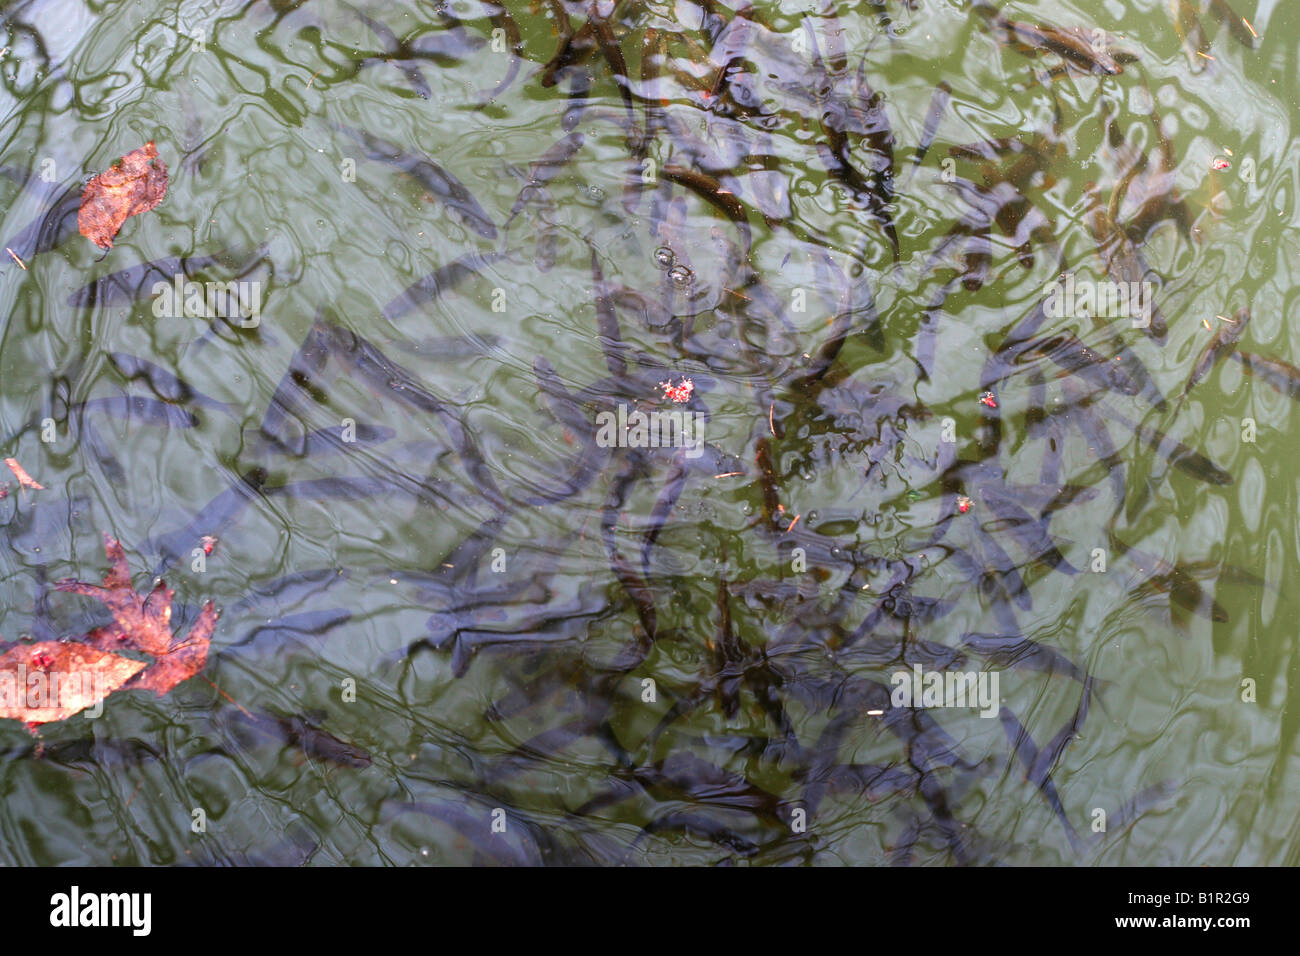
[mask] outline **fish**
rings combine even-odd
[[[668,85],[660,76],[669,58],[668,35],[651,25],[643,30],[640,54],[640,97],[643,102],[643,142],[647,144],[656,137],[657,133],[664,130],[663,113],[668,104]],[[628,181],[624,194],[624,210],[630,215],[634,215],[640,203],[640,189],[641,165],[639,161],[630,166]],[[720,95],[724,76],[720,75],[716,92]]]
[[[590,248],[590,259],[594,288],[597,334],[610,373],[616,378],[626,377],[628,368],[627,361],[624,355],[625,349],[615,308],[606,287],[597,251],[593,243]]]
[[[730,850],[745,858],[755,855],[759,851],[759,846],[712,817],[703,814],[683,811],[670,811],[661,814],[643,826],[642,833],[637,839],[638,843],[644,836],[670,832],[678,832],[706,840]]]
[[[1137,395],[1137,388],[1111,359],[1087,346],[1071,331],[1066,330],[1036,341],[1023,353],[1047,358],[1068,372],[1087,379],[1100,388],[1117,390],[1128,395]]]
[[[453,18],[445,14],[439,15],[447,29],[433,35],[425,35],[412,42],[400,40],[387,26],[348,4],[343,4],[383,42],[385,55],[364,57],[357,65],[358,70],[377,63],[385,63],[397,66],[403,73],[417,95],[426,100],[432,98],[432,91],[423,73],[417,64],[422,60],[431,61],[441,66],[453,66],[464,61],[475,49],[485,45],[481,39],[468,37],[463,27]]]
[[[1300,369],[1278,360],[1243,351],[1230,352],[1231,357],[1237,360],[1247,372],[1264,381],[1280,393],[1294,400],[1300,401]]]
[[[1118,832],[1128,829],[1142,816],[1155,807],[1170,800],[1177,792],[1175,780],[1167,779],[1140,791],[1122,805],[1110,822],[1107,833]]]
[[[642,466],[635,455],[629,455],[623,467],[612,479],[609,491],[601,510],[601,533],[612,572],[633,604],[643,632],[637,636],[637,656],[645,657],[657,638],[657,615],[653,591],[640,570],[634,568],[618,547],[616,532],[620,510],[623,506],[628,488],[638,479]]]
[[[996,516],[998,530],[1005,529],[1014,537],[1033,560],[1053,569],[1069,574],[1079,573],[1062,554],[1039,522],[1001,490],[991,486],[980,487],[980,498]]]
[[[437,608],[425,625],[430,636],[412,642],[391,657],[406,660],[422,648],[438,651],[450,650],[450,668],[454,677],[464,676],[475,657],[485,649],[533,654],[542,649],[574,643],[582,638],[593,620],[609,612],[604,595],[585,587],[573,598],[561,600],[548,588],[529,580],[523,586],[513,585],[467,594],[456,583],[428,582],[425,587],[440,595]]]
[[[395,144],[358,129],[339,124],[338,128],[361,143],[368,157],[394,166],[422,185],[434,195],[467,226],[484,238],[497,239],[497,228],[488,214],[465,186],[457,178],[431,159],[405,150]]]
[[[468,865],[536,867],[545,863],[536,832],[542,830],[503,800],[440,786],[440,792],[418,799],[405,800],[387,799],[381,806],[379,819],[388,824],[403,815],[414,813],[430,818],[438,824],[433,841],[439,861],[461,862],[453,853],[469,852]],[[493,824],[498,818],[505,829],[495,832]],[[428,824],[422,824],[419,833],[428,834]]]
[[[290,443],[281,443],[281,448],[285,453],[294,457],[309,457],[329,449],[340,450],[349,454],[356,448],[379,444],[390,440],[396,436],[395,430],[384,426],[356,423],[350,426],[339,425],[326,427],[306,433],[298,440]]]
[[[697,170],[685,168],[674,163],[665,163],[660,170],[660,175],[664,179],[682,186],[695,193],[720,210],[730,219],[735,222],[744,242],[747,251],[752,243],[746,210],[740,199],[715,178],[706,173]]]
[[[951,88],[946,81],[941,81],[936,86],[926,113],[917,147],[913,159],[913,168],[919,167],[923,162],[936,135],[939,124],[948,107],[951,97]]]
[[[300,604],[308,599],[318,597],[335,582],[350,579],[351,572],[343,568],[328,567],[294,572],[278,577],[265,583],[253,583],[244,587],[244,597],[222,612],[229,619],[235,619],[241,610],[253,607],[263,608],[269,602],[276,608]]]
[[[1188,0],[1170,0],[1169,4],[1175,31],[1182,43],[1190,67],[1197,72],[1206,65],[1205,53],[1211,48],[1196,12]]]
[[[720,99],[726,95],[731,86],[732,76],[739,75],[746,60],[746,53],[760,29],[754,21],[755,13],[753,4],[747,0],[741,0],[733,17],[722,26],[709,51],[708,61],[717,71],[717,77],[711,89],[712,96]],[[743,94],[732,98],[742,105],[747,105]]]
[[[610,69],[624,104],[628,119],[628,147],[634,153],[639,153],[643,148],[645,133],[637,127],[635,106],[630,90],[631,78],[620,47],[607,16],[602,13],[598,0],[590,0],[587,10],[587,24],[591,26],[598,46]]]
[[[230,487],[220,493],[199,510],[185,527],[177,531],[151,539],[147,547],[160,554],[159,564],[154,569],[155,576],[161,575],[176,559],[191,552],[201,540],[203,535],[228,527],[239,517],[253,499],[259,497],[269,476],[265,469],[260,467],[247,470],[234,481]]]
[[[223,655],[236,648],[265,648],[271,653],[284,653],[286,643],[303,639],[322,640],[326,632],[353,619],[353,613],[345,607],[286,615],[253,628],[245,635],[222,650]]]
[[[1087,73],[1116,76],[1124,71],[1119,59],[1129,57],[1122,55],[1112,55],[1109,50],[1113,37],[1101,30],[1087,31],[1079,27],[1067,28],[1043,26],[1007,19],[988,3],[977,0],[971,8],[989,23],[992,28],[999,32],[1002,39],[1025,50],[1050,52],[1058,55],[1071,67]],[[1093,43],[1099,36],[1103,43]]]
[[[1221,468],[1203,454],[1172,438],[1151,426],[1134,422],[1119,412],[1110,409],[1108,416],[1129,427],[1143,441],[1167,459],[1171,465],[1204,482],[1222,486],[1231,485],[1234,481],[1232,474]]]
[[[1096,489],[1086,485],[1076,484],[1059,485],[1060,489],[1056,495],[1041,508],[1040,515],[1040,522],[1045,528],[1054,513],[1078,501],[1089,501],[1096,497],[1098,493]],[[1053,419],[1052,425],[1059,426],[1053,440],[1063,443],[1063,424]],[[1049,484],[1054,486],[1060,484],[1054,477]]]
[[[281,447],[289,447],[283,443],[290,438],[283,434],[284,426],[302,409],[298,395],[305,394],[322,404],[328,399],[314,381],[313,376],[319,376],[329,360],[329,346],[324,325],[318,312],[311,328],[290,360],[288,368],[271,396],[258,433],[262,440]]]
[[[1045,800],[1061,822],[1073,850],[1077,853],[1083,847],[1078,834],[1070,821],[1050,774],[1051,765],[1042,763],[1042,754],[1028,732],[1009,708],[1002,706],[999,712],[999,717],[1015,757],[1025,766],[1027,779],[1041,792]]]
[[[508,41],[511,57],[505,75],[492,89],[483,91],[479,94],[483,101],[480,108],[486,107],[508,88],[518,74],[524,55],[524,50],[521,33],[507,5],[499,0],[480,0],[488,10],[489,19],[496,29],[502,31]]]
[[[143,379],[155,395],[164,402],[180,405],[191,403],[233,415],[235,406],[209,397],[165,369],[143,358],[119,351],[109,352],[109,359],[120,374],[130,381]]]
[[[585,135],[577,130],[569,133],[544,151],[530,167],[527,179],[508,215],[504,228],[508,228],[510,224],[526,204],[532,191],[545,186],[570,162],[585,142]]]
[[[323,730],[314,722],[303,716],[283,717],[267,713],[254,713],[241,709],[230,712],[229,725],[238,732],[243,731],[245,737],[259,737],[279,742],[283,745],[300,750],[309,757],[353,769],[365,769],[373,764],[373,758],[361,747],[344,741]]]
[[[915,638],[887,638],[874,635],[856,642],[850,649],[836,653],[835,659],[843,664],[852,665],[884,666],[894,664],[909,666],[918,663],[927,669],[936,670],[960,669],[967,661],[961,650],[938,642]]]
[[[828,792],[856,796],[863,796],[872,803],[896,794],[913,791],[917,788],[919,780],[917,773],[897,767],[872,764],[840,764],[824,771],[824,778]]]
[[[886,206],[892,203],[894,195],[895,162],[894,153],[895,137],[883,96],[872,88],[865,74],[865,52],[859,63],[852,99],[844,109],[843,124],[846,131],[862,137],[861,144],[869,153],[868,162],[878,182],[883,202]]]
[[[855,200],[863,205],[874,221],[880,224],[889,242],[895,261],[899,259],[900,249],[897,231],[889,206],[892,199],[892,177],[887,185],[882,177],[880,184],[869,182],[850,161],[847,139],[843,132],[824,125],[828,141],[816,143],[816,152],[823,165],[832,176],[849,189]]]
[[[582,62],[596,47],[598,43],[595,33],[595,25],[589,18],[576,32],[569,29],[566,15],[560,35],[560,41],[555,52],[539,72],[540,82],[543,87],[555,86],[561,72]]]
[[[1086,719],[1095,690],[1096,678],[1090,675],[1084,679],[1080,703],[1071,718],[1052,740],[1041,750],[1030,771],[1030,780],[1046,780],[1058,762],[1065,748],[1080,732]]]
[[[67,300],[68,305],[79,308],[98,305],[121,306],[153,296],[155,285],[160,282],[170,287],[178,281],[191,280],[213,266],[227,267],[230,262],[238,263],[230,270],[235,277],[243,276],[258,262],[263,261],[269,246],[265,243],[249,254],[233,255],[228,250],[212,255],[162,258],[105,275],[72,293]]]
[[[506,257],[506,252],[494,252],[486,253],[470,252],[440,267],[409,286],[385,305],[381,313],[391,321],[407,314],[426,303],[437,299],[466,280],[482,271],[488,266]]]
[[[603,467],[611,452],[599,445],[590,420],[576,399],[565,386],[553,366],[543,356],[539,355],[534,358],[534,375],[540,396],[556,419],[572,434],[580,438],[581,446],[574,456],[576,465],[572,473],[554,494],[554,501],[570,497],[589,485]]]
[[[1182,564],[1174,564],[1126,544],[1110,530],[1108,535],[1112,548],[1118,553],[1126,556],[1147,576],[1136,589],[1141,593],[1162,592],[1168,594],[1172,603],[1215,623],[1226,623],[1229,619],[1229,613],[1209,595]]]
[[[730,607],[730,600],[725,578],[719,578],[716,601],[719,617],[714,639],[707,642],[714,660],[714,679],[719,701],[723,714],[728,718],[734,718],[739,708],[739,691],[744,662],[747,656],[734,631]]]
[[[1184,398],[1200,380],[1204,378],[1213,368],[1234,346],[1243,333],[1250,319],[1250,308],[1241,308],[1235,315],[1232,320],[1221,325],[1202,350],[1193,366],[1192,371],[1182,392]]]
[[[1076,428],[1088,444],[1088,449],[1092,456],[1106,468],[1113,488],[1117,509],[1122,507],[1127,494],[1123,471],[1124,464],[1103,420],[1090,406],[1087,397],[1066,383],[1063,388],[1068,404],[1066,409],[1058,414],[1063,414],[1067,425]]]
[[[0,247],[10,249],[23,260],[29,260],[38,254],[51,251],[79,233],[78,219],[84,187],[83,183],[77,182],[61,191],[33,221],[4,243]],[[9,257],[5,256],[0,263],[0,267],[17,266]]]
[[[125,420],[129,423],[136,422],[180,428],[191,428],[199,425],[199,418],[192,412],[167,402],[141,396],[121,394],[87,400],[72,407],[82,416],[91,413],[102,413]]]
[[[1245,18],[1239,16],[1225,0],[1210,0],[1209,8],[1214,15],[1227,25],[1232,36],[1244,46],[1250,49],[1254,49],[1256,45],[1256,36],[1253,30],[1249,27]]]
[[[426,337],[411,341],[409,351],[443,360],[460,360],[489,355],[502,347],[503,339],[499,335],[474,333],[463,335]]]
[[[970,632],[961,637],[960,645],[1000,667],[1018,668],[1042,672],[1049,674],[1062,673],[1082,684],[1088,675],[1067,656],[1053,648],[1018,634],[1007,635]]]
[[[1136,245],[1101,206],[1095,183],[1087,183],[1084,188],[1089,200],[1089,208],[1083,217],[1097,244],[1098,254],[1111,280],[1127,289],[1142,288],[1149,283],[1148,276],[1155,274],[1140,253]],[[1143,333],[1163,345],[1167,335],[1167,324],[1159,308],[1151,301],[1149,323],[1142,327]]]

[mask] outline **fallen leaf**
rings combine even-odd
[[[180,640],[165,654],[158,657],[156,661],[132,680],[126,689],[152,690],[159,696],[163,696],[184,681],[199,674],[204,668],[212,634],[219,614],[211,600],[205,606],[184,640]]]
[[[0,718],[22,720],[31,726],[66,719],[101,701],[146,667],[147,662],[129,658],[75,642],[45,641],[13,647],[0,657]]]
[[[165,196],[168,184],[167,166],[159,159],[154,142],[150,142],[126,154],[107,170],[91,179],[84,189],[78,214],[78,231],[103,249],[111,248],[115,236],[127,218],[154,208]]]
[[[173,637],[170,627],[172,592],[160,579],[148,595],[139,594],[132,588],[129,569],[120,542],[106,534],[105,551],[112,564],[101,586],[69,579],[58,581],[55,586],[58,590],[95,598],[105,604],[113,614],[115,627],[97,629],[92,635],[97,646],[110,646],[113,641],[156,656],[169,652]]]
[[[61,591],[92,597],[109,607],[114,619],[113,625],[95,629],[82,639],[85,644],[104,651],[125,647],[152,655],[157,659],[123,689],[149,689],[161,696],[183,681],[199,673],[204,666],[211,638],[219,613],[210,600],[203,608],[198,619],[184,638],[177,638],[170,628],[173,592],[160,579],[149,594],[136,593],[131,584],[129,568],[120,543],[106,534],[105,551],[112,565],[101,586],[73,580],[61,580],[54,586]]]
[[[44,490],[44,486],[33,480],[15,458],[5,458],[4,462],[15,476],[22,487],[38,490]]]

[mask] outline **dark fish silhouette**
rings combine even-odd
[[[1073,850],[1077,853],[1082,847],[1079,835],[1071,823],[1050,775],[1052,761],[1044,762],[1043,757],[1033,739],[1012,711],[1004,706],[1000,709],[999,716],[1014,755],[1025,767],[1027,779],[1042,793],[1046,801],[1061,822]]]
[[[1234,480],[1233,476],[1215,464],[1203,454],[1172,438],[1151,426],[1135,422],[1118,412],[1110,410],[1108,415],[1131,428],[1137,436],[1169,461],[1171,465],[1204,482],[1219,485],[1231,485]]]
[[[374,762],[368,752],[358,746],[339,739],[302,716],[282,717],[265,713],[252,713],[241,709],[229,712],[229,725],[239,735],[250,741],[261,739],[270,740],[300,750],[309,757],[353,769],[364,769]]]
[[[917,146],[912,165],[916,168],[922,164],[937,133],[938,126],[947,108],[951,98],[951,87],[942,80],[936,87],[931,99],[922,128],[922,133]]]
[[[397,168],[425,187],[434,195],[466,225],[485,238],[497,239],[497,230],[490,217],[465,186],[449,172],[431,159],[405,150],[395,144],[372,135],[364,131],[341,125],[337,127],[360,142],[369,158],[387,163]]]
[[[1256,45],[1256,37],[1253,31],[1248,27],[1245,18],[1239,16],[1225,0],[1210,0],[1209,8],[1217,18],[1226,24],[1233,37],[1246,48],[1254,49]]]
[[[1168,594],[1172,603],[1183,609],[1216,623],[1226,623],[1229,619],[1228,612],[1206,593],[1189,569],[1179,564],[1172,564],[1154,555],[1137,549],[1126,544],[1110,531],[1108,535],[1112,546],[1118,553],[1126,556],[1146,576],[1136,589],[1140,593],[1160,592]]]
[[[110,352],[109,357],[117,371],[130,381],[142,380],[147,383],[151,391],[163,401],[179,405],[193,404],[214,409],[232,415],[235,407],[212,398],[195,389],[186,382],[165,369],[143,358],[122,352]]]
[[[1242,351],[1236,351],[1229,354],[1243,366],[1247,372],[1264,381],[1280,393],[1300,402],[1300,369],[1278,360]]]
[[[78,182],[66,188],[28,225],[2,244],[0,248],[9,248],[23,260],[29,260],[35,255],[53,250],[74,236],[79,234],[78,219],[85,184]],[[6,254],[0,262],[0,267],[17,266]]]
[[[1119,57],[1108,51],[1113,38],[1101,31],[1087,31],[1082,28],[1064,28],[1037,25],[1009,19],[999,13],[988,3],[977,0],[972,9],[986,20],[1002,40],[1027,51],[1056,53],[1072,67],[1087,73],[1114,75],[1124,72]],[[1100,36],[1102,43],[1093,43]]]
[[[1087,674],[1065,655],[1053,648],[1017,634],[1011,635],[976,633],[967,633],[961,640],[961,645],[1000,667],[1018,668],[1048,673],[1061,673],[1082,683],[1086,680]]]
[[[1233,347],[1245,330],[1250,318],[1249,308],[1241,308],[1231,320],[1218,328],[1199,355],[1182,393],[1182,397],[1186,396],[1197,383],[1204,378]]]
[[[390,320],[398,318],[450,291],[470,277],[479,273],[489,265],[505,257],[505,252],[468,253],[432,272],[411,285],[387,304],[383,310],[383,315]]]
[[[152,295],[155,284],[161,282],[170,287],[179,275],[183,281],[194,279],[212,266],[227,268],[236,277],[244,275],[265,256],[268,246],[263,244],[251,253],[244,255],[232,254],[227,251],[213,255],[165,258],[151,261],[106,275],[75,291],[67,299],[68,304],[75,307],[101,305],[118,306],[140,301]]]

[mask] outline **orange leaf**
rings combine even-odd
[[[101,586],[73,580],[61,580],[54,585],[58,590],[95,598],[105,604],[113,614],[115,625],[113,636],[128,647],[154,655],[166,654],[170,648],[173,638],[170,626],[172,593],[161,580],[148,595],[139,594],[132,588],[129,569],[120,542],[106,535],[105,551],[112,564]]]
[[[44,486],[35,481],[25,470],[15,458],[5,458],[4,462],[15,476],[22,487],[38,490],[44,490]]]
[[[50,641],[15,646],[0,657],[0,718],[21,720],[29,724],[41,724],[65,719],[102,700],[147,666],[145,661],[131,659],[78,643]]]
[[[133,590],[124,551],[118,541],[106,534],[105,551],[112,564],[101,586],[73,580],[61,580],[54,585],[58,590],[93,597],[106,605],[113,614],[113,625],[95,629],[80,640],[87,646],[107,652],[123,647],[151,654],[157,659],[123,689],[151,689],[160,696],[201,671],[205,665],[209,644],[219,613],[211,602],[207,603],[185,638],[177,638],[170,628],[173,592],[160,579],[147,595]]]
[[[127,218],[154,208],[165,196],[168,184],[167,166],[159,159],[154,142],[150,141],[142,147],[128,153],[107,170],[91,179],[83,192],[78,215],[78,226],[81,233],[103,249],[111,248],[115,236]]]

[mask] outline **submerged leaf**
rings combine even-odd
[[[5,458],[4,463],[16,477],[22,487],[37,490],[44,490],[44,486],[35,481],[26,471],[16,459],[12,458]]]
[[[64,720],[101,701],[146,667],[146,662],[117,655],[88,645],[70,642],[45,641],[13,647],[0,657],[0,718],[20,720],[32,725]]]
[[[93,597],[106,605],[113,614],[114,625],[97,629],[84,637],[87,646],[107,650],[124,647],[152,655],[157,659],[146,669],[134,677],[127,689],[146,689],[162,696],[180,683],[199,673],[205,665],[209,644],[219,613],[211,601],[207,603],[185,638],[175,637],[170,626],[173,593],[160,579],[147,595],[135,591],[131,585],[129,569],[120,542],[105,535],[105,551],[112,564],[101,586],[73,580],[61,580],[55,585],[58,590]]]
[[[167,166],[159,159],[154,142],[150,142],[126,154],[107,170],[91,179],[84,189],[78,214],[78,231],[103,249],[111,248],[115,236],[127,218],[154,208],[165,196],[168,184]]]

